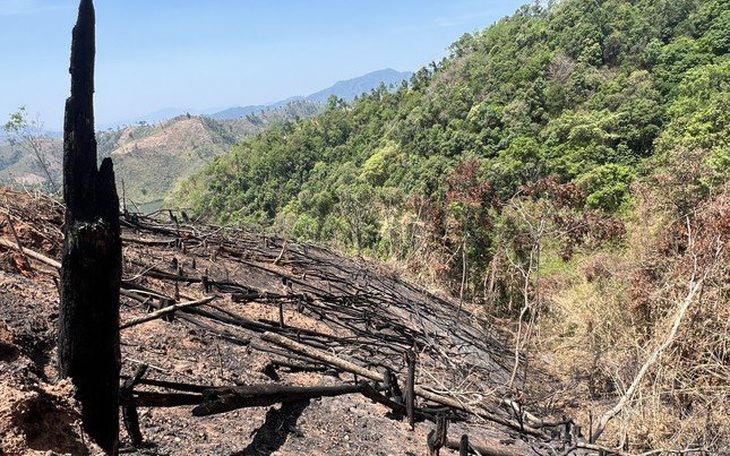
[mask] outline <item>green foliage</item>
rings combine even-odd
[[[596,209],[602,209],[611,212],[617,210],[622,204],[626,202],[629,195],[629,187],[636,174],[632,168],[623,165],[612,163],[599,166],[584,174],[577,182],[580,187],[584,188],[587,194],[586,203],[589,208]]]
[[[8,122],[4,124],[3,129],[6,133],[11,134],[18,134],[29,127],[27,110],[25,106],[21,106],[16,112],[10,114]]]
[[[276,227],[302,239],[330,243],[387,258],[410,260],[436,259],[444,267],[436,271],[442,279],[476,295],[504,237],[520,236],[517,231],[500,230],[506,203],[542,182],[553,182],[555,188],[573,188],[575,220],[597,213],[608,218],[629,204],[634,180],[645,179],[686,151],[703,149],[704,180],[698,173],[698,187],[719,185],[728,168],[728,33],[728,0],[566,0],[544,7],[535,2],[481,32],[465,35],[450,47],[450,56],[415,73],[411,81],[392,91],[383,86],[349,104],[331,98],[324,113],[316,117],[278,126],[242,143],[183,184],[176,198],[196,212],[227,222],[254,222]]]

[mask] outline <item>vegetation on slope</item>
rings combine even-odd
[[[100,157],[114,156],[115,171],[121,195],[123,187],[128,205],[137,204],[142,210],[159,207],[163,199],[179,180],[199,171],[214,157],[227,153],[234,144],[246,137],[262,132],[270,125],[314,115],[323,110],[320,105],[304,101],[296,101],[275,109],[270,109],[235,119],[217,121],[207,117],[185,115],[162,122],[151,124],[142,121],[135,125],[106,130],[97,134]],[[51,135],[44,130],[40,120],[28,117],[25,108],[21,108],[3,128],[8,131],[8,136],[0,139],[0,182],[14,186],[29,189],[38,189],[51,194],[58,193],[61,181],[62,139]]]
[[[451,259],[448,267],[460,277],[463,252],[471,265],[492,258],[504,203],[540,183],[570,184],[578,200],[570,202],[579,212],[600,219],[620,211],[631,199],[631,185],[638,176],[645,176],[676,150],[705,150],[704,160],[712,173],[701,186],[719,185],[727,166],[723,106],[727,104],[728,49],[726,1],[615,1],[593,2],[572,0],[550,7],[528,6],[479,34],[467,35],[451,46],[451,56],[421,71],[394,93],[381,87],[351,104],[332,99],[325,113],[313,119],[284,125],[246,141],[183,185],[178,195],[180,203],[223,221],[276,224],[297,237],[320,241],[335,241],[360,251],[367,250],[386,257],[408,258],[419,250],[419,238]]]
[[[104,132],[99,135],[100,155],[114,157],[118,185],[121,189],[123,181],[127,199],[136,203],[158,206],[177,181],[199,171],[215,157],[226,154],[237,141],[265,130],[269,125],[312,115],[319,111],[319,107],[310,103],[295,102],[281,108],[250,115],[243,118],[223,121],[217,121],[206,117],[185,115],[153,125],[143,124],[132,127]]]
[[[730,426],[727,422],[730,357],[727,351],[728,271],[721,260],[729,233],[730,127],[730,3],[726,0],[567,0],[545,7],[533,4],[480,33],[466,35],[452,45],[449,57],[420,71],[395,92],[382,87],[350,104],[333,99],[319,117],[279,126],[242,143],[181,185],[175,197],[179,205],[222,222],[265,225],[305,240],[333,243],[388,260],[398,260],[462,296],[482,301],[488,311],[517,319],[516,351],[540,350],[548,366],[583,403],[578,415],[603,409],[626,391],[650,353],[658,347],[692,284],[701,284],[704,290],[683,320],[671,350],[651,372],[652,389],[633,394],[610,434],[618,439],[630,434],[637,448],[694,447],[720,451],[730,440]],[[541,338],[529,340],[535,323]]]

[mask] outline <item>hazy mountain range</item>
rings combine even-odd
[[[294,97],[270,104],[227,109],[198,111],[179,108],[167,108],[133,120],[98,126],[97,138],[100,157],[113,156],[118,187],[127,200],[139,203],[143,209],[155,208],[180,179],[198,171],[215,157],[226,154],[234,144],[249,136],[260,133],[272,125],[313,116],[323,111],[325,102],[331,95],[350,100],[383,84],[394,86],[411,77],[412,73],[387,69],[370,73],[354,79],[339,82],[328,88],[304,97]],[[47,177],[35,155],[22,147],[12,147],[0,136],[0,183],[30,187],[39,186],[51,190]],[[42,155],[56,187],[61,181],[62,142],[60,133],[44,132],[47,138],[43,145]]]
[[[329,87],[315,93],[305,96],[294,96],[287,99],[266,104],[258,105],[237,106],[224,109],[219,108],[193,109],[168,107],[152,113],[130,120],[101,125],[98,129],[103,130],[124,125],[133,125],[141,122],[150,123],[159,122],[185,114],[196,115],[204,115],[216,120],[226,120],[239,118],[269,110],[281,108],[294,101],[305,101],[315,103],[324,103],[333,95],[343,99],[349,101],[366,92],[378,87],[381,83],[387,86],[396,86],[404,81],[409,80],[414,73],[407,71],[403,72],[389,69],[375,71],[349,80],[340,81]]]

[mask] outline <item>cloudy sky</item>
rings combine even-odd
[[[413,71],[445,56],[447,46],[465,33],[479,30],[512,13],[526,0],[107,0],[96,0],[97,22],[96,124],[112,123],[151,113],[164,108],[206,109],[272,102],[293,96],[310,94],[335,83],[384,68]],[[68,64],[71,32],[78,5],[78,0],[0,0],[0,124],[21,105],[40,117],[49,129],[61,129],[63,104],[70,87]]]

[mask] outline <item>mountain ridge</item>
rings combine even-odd
[[[240,106],[233,106],[226,108],[211,108],[197,109],[174,107],[168,107],[137,117],[119,121],[105,122],[98,126],[98,130],[107,130],[119,127],[162,122],[183,115],[206,116],[216,120],[227,120],[239,118],[265,111],[279,109],[291,103],[301,101],[324,104],[330,96],[334,95],[347,101],[351,101],[356,97],[375,89],[382,83],[387,86],[396,85],[411,78],[414,72],[402,71],[387,68],[385,69],[377,70],[349,79],[338,81],[326,88],[308,95],[297,95],[281,100],[268,103]]]
[[[260,133],[270,126],[312,116],[324,110],[324,103],[332,95],[349,100],[385,84],[390,87],[410,77],[412,73],[386,69],[368,73],[362,76],[343,81],[308,96],[297,96],[269,104],[235,108],[214,112],[216,109],[190,110],[179,108],[165,108],[142,117],[122,123],[101,124],[97,130],[100,157],[113,156],[118,183],[129,200],[139,204],[142,209],[155,209],[180,180],[199,170],[216,157],[227,154],[232,146],[246,137]],[[6,137],[0,136],[0,182],[16,185],[50,186],[37,160],[29,150],[22,151],[9,145]],[[54,182],[60,182],[62,147],[59,133],[43,131],[44,160],[49,168]]]
[[[295,96],[279,101],[267,104],[229,108],[209,115],[212,119],[221,120],[226,120],[241,117],[258,112],[281,107],[294,101],[302,100],[322,104],[326,103],[330,96],[336,96],[346,101],[350,101],[363,94],[377,88],[381,83],[387,86],[396,85],[411,78],[414,73],[407,71],[403,72],[388,68],[388,69],[377,70],[355,78],[339,81],[324,89],[306,96]]]

